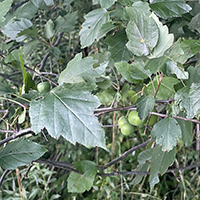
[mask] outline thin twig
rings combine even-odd
[[[4,145],[3,144],[15,139],[19,137],[23,137],[21,136],[28,134],[32,132],[31,128],[27,128],[27,129],[22,130],[16,133],[11,136],[0,141],[0,146]]]
[[[1,186],[3,181],[5,177],[10,171],[11,170],[6,169],[3,173],[0,178],[0,186]]]

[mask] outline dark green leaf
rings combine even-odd
[[[160,149],[163,148],[159,145],[156,145],[156,146],[153,150],[151,161],[151,167],[149,180],[151,189],[151,192],[155,184],[159,182],[158,173],[164,174],[170,165],[171,166],[173,164],[175,157],[175,148],[172,150],[168,152],[169,151],[165,151],[165,152]]]
[[[55,28],[56,32],[69,32],[73,31],[76,23],[77,23],[77,19],[78,17],[77,12],[71,12],[73,13],[68,13],[68,14],[62,17],[63,16],[58,16],[58,17],[55,21]]]
[[[162,146],[162,151],[170,151],[176,146],[178,139],[179,141],[182,137],[182,134],[181,129],[178,123],[174,118],[169,117],[159,121],[157,124],[155,124],[152,130],[151,135],[154,138],[156,138],[156,143]]]
[[[96,175],[97,171],[97,167],[95,163],[90,161],[84,160],[86,161],[78,161],[74,163],[76,167],[80,173],[81,174],[79,174],[75,172],[71,172],[68,179],[68,183],[67,187],[69,192],[71,192],[82,193],[86,191],[86,190],[89,191],[93,185],[94,179]]]
[[[131,83],[132,83],[136,80],[142,80],[148,78],[150,75],[151,77],[151,72],[149,70],[145,70],[144,67],[144,63],[142,62],[134,62],[131,64],[130,64],[123,62],[117,62],[119,63],[115,63],[115,67],[116,67],[118,71],[125,79]]]
[[[199,83],[200,81],[199,74],[200,76],[200,65],[194,67],[192,66],[190,66],[187,70],[189,73],[189,82],[190,84],[195,83]]]
[[[148,96],[144,95],[140,97],[135,104],[137,108],[138,114],[141,120],[144,121],[149,114],[149,112],[153,110],[155,104],[155,100],[153,96],[151,95]]]
[[[160,17],[166,19],[174,17],[181,17],[182,15],[183,14],[189,12],[192,8],[182,0],[151,0],[150,2],[150,6],[153,11]]]
[[[193,125],[191,121],[187,121],[180,119],[176,119],[178,122],[181,128],[182,134],[182,139],[184,143],[186,146],[190,146],[192,145],[193,135],[192,131],[193,129]],[[182,112],[180,115],[180,116],[185,117]]]
[[[44,147],[36,143],[28,141],[23,139],[20,139],[13,142],[7,144],[6,147],[3,148],[0,153],[0,166],[5,169],[11,169],[9,170],[15,169],[20,166],[22,166],[30,163],[30,162],[39,158],[47,151]]]
[[[94,86],[91,84],[80,83],[76,84],[64,84],[52,90],[48,93],[42,98],[38,100],[36,99],[31,101],[30,106],[30,119],[31,117],[32,130],[37,133],[41,131],[45,126],[51,136],[57,138],[62,135],[65,139],[74,144],[78,142],[86,146],[99,146],[106,149],[105,143],[104,132],[96,117],[93,114],[93,110],[100,105],[99,101],[97,97],[93,95],[91,95],[89,91],[93,90]]]
[[[105,40],[105,43],[109,45],[109,52],[111,52],[111,56],[115,62],[124,61],[128,62],[132,57],[133,56],[131,52],[127,49],[126,44],[128,42],[126,34],[124,29],[121,29],[113,35],[109,35]]]

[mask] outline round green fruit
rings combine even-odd
[[[138,115],[138,112],[134,110],[133,112],[132,110],[128,116],[128,119],[129,123],[135,126],[138,126],[142,124],[144,122],[142,121],[141,121]]]
[[[121,130],[122,134],[127,136],[134,132],[134,130],[133,126],[128,123],[126,123],[121,126]]]
[[[128,123],[128,121],[126,117],[125,116],[121,116],[123,117],[120,117],[118,121],[118,125],[120,128],[126,123]]]
[[[42,82],[38,84],[37,87],[38,91],[41,92],[46,92],[50,91],[50,86],[49,82]]]

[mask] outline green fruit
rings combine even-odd
[[[50,91],[50,86],[49,82],[42,82],[38,84],[37,87],[38,91],[41,92],[46,92]]]
[[[133,126],[132,126],[128,123],[126,123],[121,126],[121,130],[122,134],[127,136],[128,135],[129,135],[134,132],[134,130]]]
[[[138,126],[142,124],[144,122],[142,121],[141,121],[138,115],[138,112],[134,110],[133,112],[132,110],[128,116],[128,119],[129,123],[135,126]]]
[[[121,116],[123,117],[120,117],[118,121],[118,125],[120,128],[126,123],[128,123],[128,121],[126,117],[125,116]]]

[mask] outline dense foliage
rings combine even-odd
[[[0,29],[0,53],[1,58],[0,67],[0,177],[0,194],[2,199],[116,199],[200,199],[199,162],[200,64],[200,23],[200,3],[196,1],[170,0],[85,0],[0,0]]]

